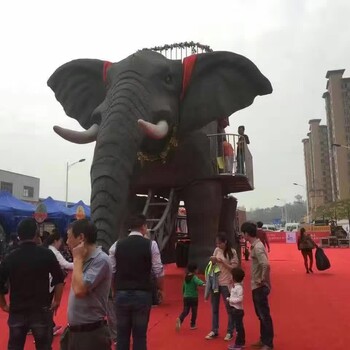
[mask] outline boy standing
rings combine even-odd
[[[191,309],[191,318],[190,329],[192,330],[196,329],[196,322],[198,306],[198,289],[197,291],[198,286],[203,286],[204,282],[198,278],[195,274],[197,270],[197,264],[190,263],[187,268],[187,271],[183,285],[183,310],[179,317],[177,318],[176,323],[176,330],[179,331],[184,320],[187,316]]]
[[[234,344],[228,346],[228,350],[241,349],[245,344],[245,331],[243,321],[244,314],[243,305],[243,280],[245,276],[245,272],[241,268],[237,267],[232,269],[232,274],[234,285],[231,289],[230,297],[227,298],[228,303],[229,301],[231,316],[232,314],[233,321],[236,327],[237,336]]]

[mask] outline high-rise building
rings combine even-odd
[[[350,150],[343,147],[335,147],[331,145],[337,144],[348,147],[350,144],[350,78],[343,78],[345,69],[333,70],[327,72],[326,77],[328,79],[326,87],[327,91],[323,95],[325,103],[327,117],[328,135],[328,139],[330,158],[331,181],[332,189],[332,201],[350,198]]]
[[[309,216],[309,220],[315,218],[315,212],[318,207],[332,201],[332,190],[330,170],[330,163],[328,139],[327,125],[320,125],[321,119],[313,119],[309,121],[310,129],[309,127],[310,132],[306,135],[309,137],[302,140],[304,147],[304,155],[306,178],[307,199]]]

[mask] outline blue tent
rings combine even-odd
[[[70,208],[66,208],[65,206],[61,205],[59,201],[54,200],[53,198],[49,196],[49,197],[42,201],[41,203],[43,203],[46,207],[48,217],[46,221],[50,221],[54,223],[57,227],[59,231],[61,234],[65,234],[68,225],[72,220],[74,218],[74,214],[72,212]]]
[[[4,228],[5,232],[8,234],[12,232],[15,232],[19,221],[26,217],[32,217],[35,211],[35,207],[31,204],[20,200],[13,196],[7,191],[0,191],[0,223]]]
[[[72,213],[70,209],[71,208],[66,208],[65,206],[61,205],[59,201],[54,200],[53,198],[49,196],[49,197],[42,201],[43,204],[45,204],[49,218],[56,218],[56,217],[60,218],[66,216],[70,217],[74,215]]]
[[[34,213],[35,209],[35,208],[32,204],[25,202],[22,201],[11,195],[9,192],[5,191],[0,191],[0,211],[7,212],[11,212],[15,214],[16,215],[25,215],[30,216]]]
[[[76,212],[78,207],[80,206],[83,207],[86,218],[88,218],[88,220],[91,216],[91,211],[89,206],[85,204],[81,199],[80,201],[75,204],[69,208],[75,217]]]

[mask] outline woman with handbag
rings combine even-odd
[[[316,244],[312,239],[309,234],[306,234],[305,229],[306,228],[301,228],[300,231],[300,235],[297,242],[298,250],[300,250],[302,254],[304,260],[304,264],[306,271],[306,273],[313,273],[312,266],[313,268],[313,255],[312,251],[316,246]],[[309,264],[308,262],[309,259]]]

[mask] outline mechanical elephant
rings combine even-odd
[[[140,186],[164,188],[174,187],[180,189],[187,209],[188,223],[192,241],[190,253],[191,258],[203,263],[212,252],[214,241],[213,237],[217,231],[223,195],[220,184],[209,180],[215,169],[209,156],[209,147],[206,133],[216,124],[219,119],[228,117],[234,112],[251,105],[256,96],[272,93],[271,83],[248,58],[229,52],[212,52],[193,55],[182,60],[171,60],[156,52],[149,50],[141,50],[116,63],[93,59],[80,59],[69,62],[58,68],[47,81],[68,116],[76,119],[85,130],[79,132],[55,126],[55,132],[69,141],[77,143],[96,142],[91,172],[91,213],[98,230],[98,241],[106,250],[123,232],[123,224],[128,214],[130,199]]]

